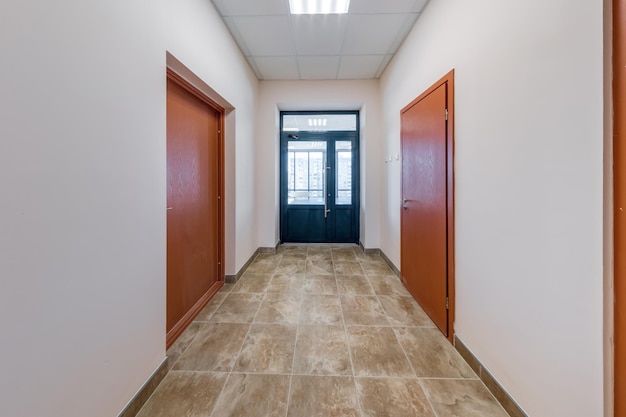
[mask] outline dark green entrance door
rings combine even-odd
[[[307,113],[283,113],[281,135],[281,242],[317,243],[324,242],[335,242],[358,243],[359,192],[358,187],[358,132],[356,128],[358,115],[354,113],[313,114]],[[301,118],[308,121],[297,130],[293,128],[285,130],[294,118]],[[328,130],[335,126],[346,130]],[[346,127],[346,116],[349,123]],[[349,131],[353,123],[354,129]]]

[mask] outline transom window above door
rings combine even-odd
[[[353,113],[351,114],[323,114],[317,113],[315,114],[284,114],[282,120],[282,128],[283,132],[331,132],[342,131],[355,132],[357,129],[357,115]]]

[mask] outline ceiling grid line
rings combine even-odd
[[[380,77],[419,17],[429,0],[352,0],[347,14],[308,15],[304,14],[292,15],[289,10],[289,0],[211,0],[259,80],[328,79],[375,79]]]

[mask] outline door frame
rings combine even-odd
[[[613,0],[612,20],[613,36],[612,42],[613,62],[612,70],[613,76],[612,94],[613,98],[613,192],[614,246],[613,250],[614,270],[613,282],[614,286],[614,304],[613,308],[614,344],[613,364],[614,368],[614,385],[613,389],[614,413],[615,417],[626,415],[626,265],[626,214],[623,210],[626,204],[626,53],[626,0]]]
[[[354,152],[353,165],[353,208],[354,214],[351,227],[353,228],[355,235],[354,242],[348,242],[358,244],[360,241],[360,188],[361,184],[360,180],[361,176],[360,169],[360,110],[331,110],[327,111],[321,110],[304,110],[302,111],[280,111],[279,118],[279,230],[280,242],[283,243],[283,222],[285,217],[287,204],[284,203],[286,196],[287,190],[283,185],[283,176],[285,175],[287,167],[284,160],[283,149],[283,135],[290,133],[288,132],[283,132],[283,115],[309,115],[313,116],[320,115],[345,114],[356,116],[356,130],[346,132],[355,135],[353,154]],[[291,132],[293,134],[310,136],[310,140],[325,140],[324,137],[328,134],[332,136],[341,135],[342,131],[317,132],[314,131],[310,132]]]
[[[225,274],[225,219],[224,203],[225,199],[224,194],[224,118],[225,108],[205,94],[195,83],[189,81],[187,77],[168,65],[166,72],[166,79],[173,82],[203,102],[218,114],[218,129],[217,144],[218,148],[217,152],[218,174],[218,220],[217,253],[218,266],[217,271],[218,275],[217,280],[218,285],[214,285],[204,294],[200,298],[174,327],[170,331],[166,333],[166,349],[170,347],[224,284]],[[190,71],[179,63],[178,70],[182,67],[185,70]]]
[[[455,301],[455,238],[454,215],[455,211],[454,206],[454,119],[454,69],[452,69],[401,110],[401,115],[438,88],[447,83],[446,97],[447,104],[446,155],[446,180],[447,196],[446,200],[447,246],[447,278],[448,300],[448,312],[447,323],[448,333],[447,338],[453,345],[454,341]],[[400,203],[400,215],[402,219],[402,206]]]

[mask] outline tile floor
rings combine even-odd
[[[283,417],[346,416],[503,417],[507,415],[470,368],[436,328],[380,256],[365,255],[355,246],[282,246],[276,254],[259,254],[237,284],[226,284],[169,350],[171,370],[141,411],[138,417],[175,417],[278,416]]]

